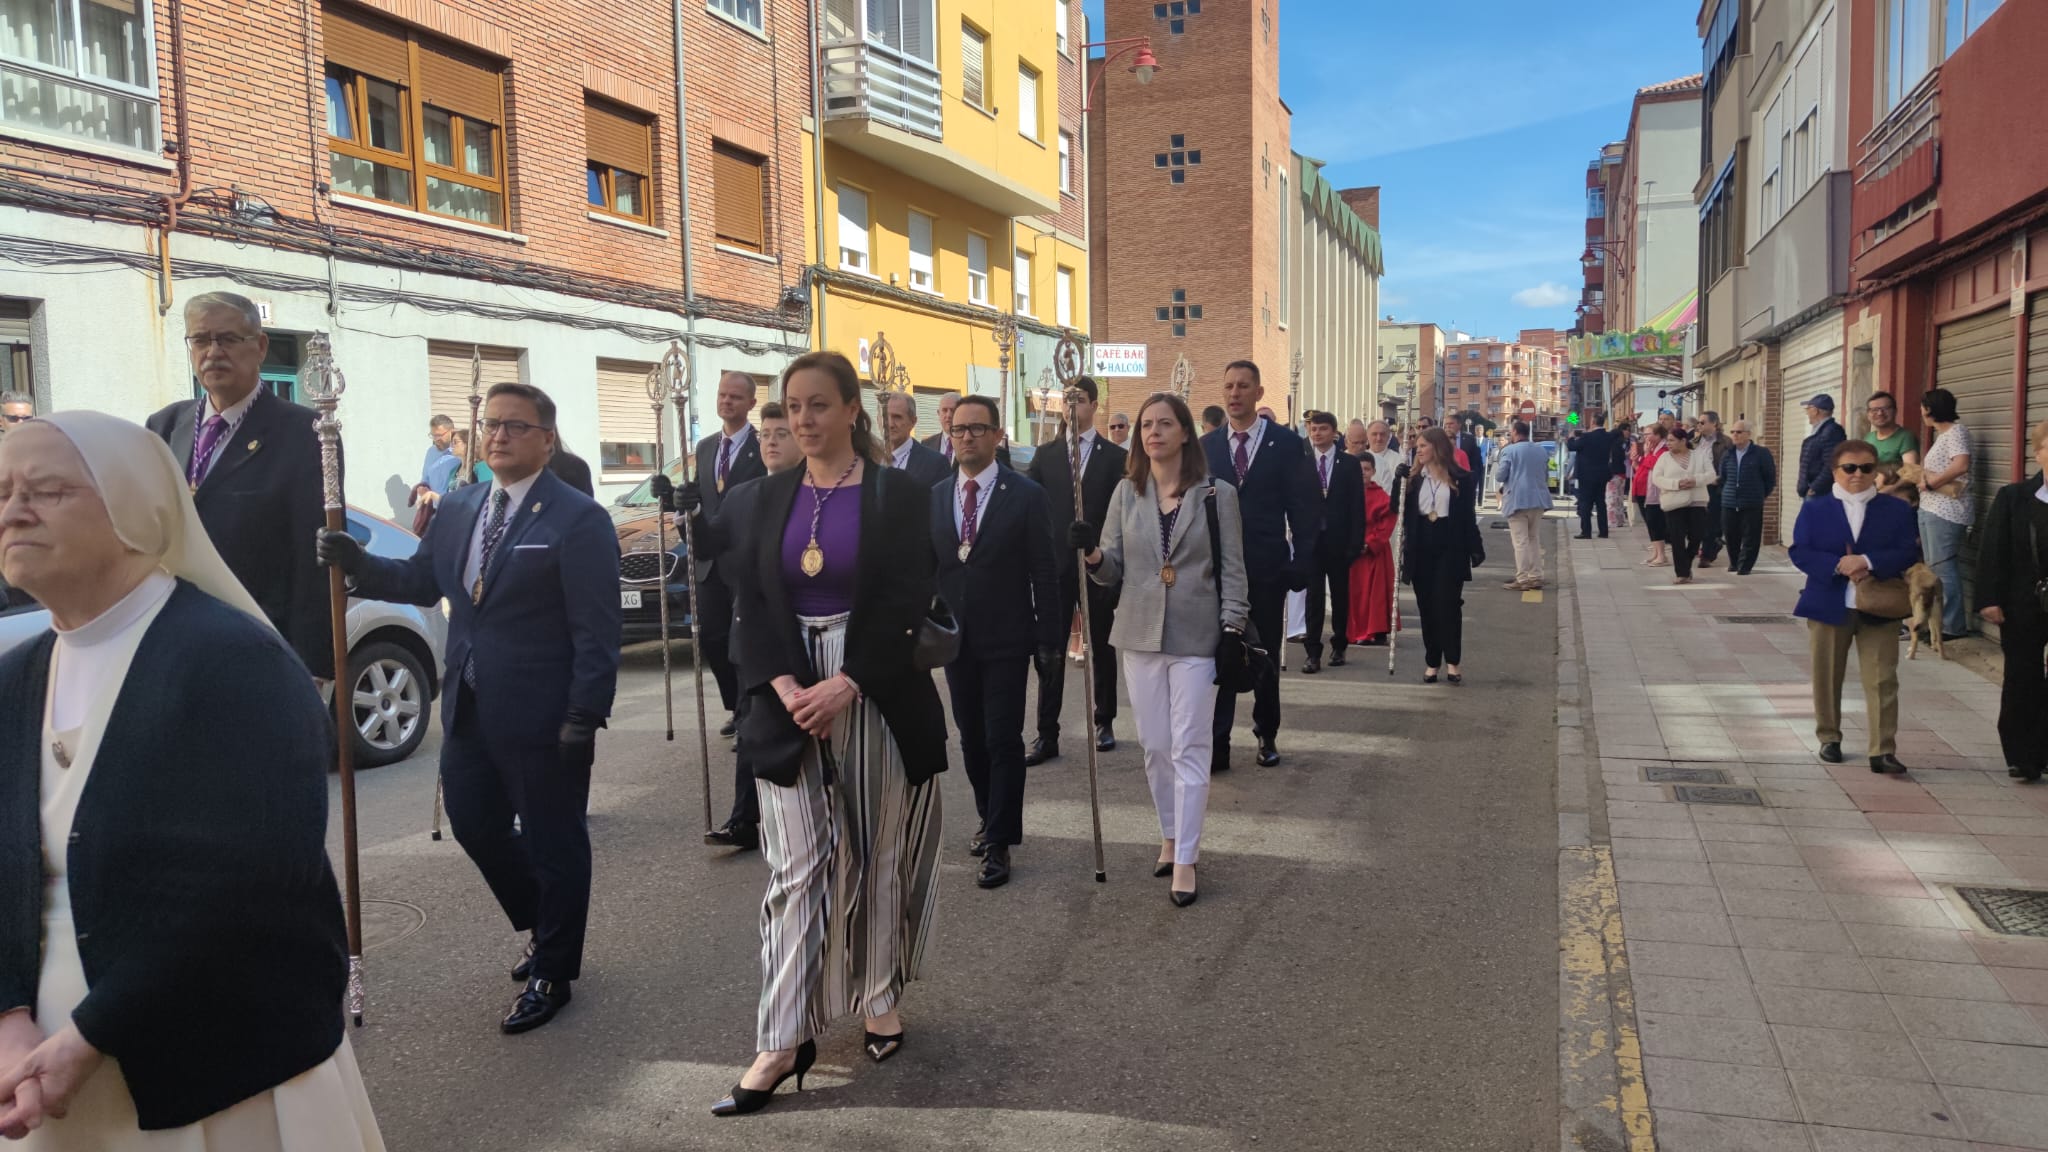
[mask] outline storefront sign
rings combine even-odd
[[[1094,362],[1093,375],[1100,377],[1142,377],[1147,375],[1147,344],[1095,344],[1092,349]]]

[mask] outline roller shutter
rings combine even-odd
[[[523,350],[435,341],[430,341],[428,348],[429,405],[431,414],[450,416],[458,428],[467,429],[471,416],[470,404],[472,351],[481,353],[481,394],[497,383],[521,383],[520,363]]]
[[[586,149],[588,160],[645,177],[652,174],[651,149],[651,132],[647,118],[616,105],[586,95],[585,109]]]
[[[657,367],[652,363],[599,359],[596,371],[601,466],[605,474],[650,472],[656,466],[658,418],[647,392],[647,377]],[[666,455],[675,454],[675,444],[660,445]]]
[[[1998,488],[2009,481],[2014,438],[2011,409],[2015,384],[2016,318],[2003,307],[1940,326],[1937,333],[1935,384],[1955,394],[1959,419],[1970,432],[1970,492],[1977,520],[1962,548],[1962,566],[1966,603],[1974,604],[1978,539],[1977,529]]]
[[[1843,338],[1840,313],[1832,313],[1794,332],[1782,346],[1780,374],[1783,387],[1783,411],[1769,415],[1777,422],[1777,438],[1765,437],[1777,457],[1780,543],[1790,546],[1800,501],[1795,492],[1801,448],[1809,425],[1802,406],[1821,392],[1835,397],[1837,419],[1847,428],[1851,425],[1845,420]]]
[[[503,90],[502,77],[496,64],[445,42],[421,37],[418,42],[421,95],[423,102],[463,116],[501,126],[505,123],[502,100]]]
[[[347,69],[407,86],[410,73],[406,33],[397,26],[342,5],[328,4],[322,7],[322,40],[326,59]]]
[[[2048,418],[2048,293],[2042,293],[2031,300],[2028,381],[2027,439],[2022,442],[2031,445],[2031,430]],[[2025,470],[2030,474],[2036,470],[2030,463]]]

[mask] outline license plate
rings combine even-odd
[[[642,604],[642,592],[637,590],[621,590],[622,608],[640,608]]]

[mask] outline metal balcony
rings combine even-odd
[[[821,70],[824,80],[824,115],[828,121],[846,119],[872,120],[937,141],[943,138],[941,74],[935,66],[870,40],[830,44],[821,48]]]

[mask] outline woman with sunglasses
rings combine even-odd
[[[1868,750],[1872,772],[1894,773],[1906,771],[1895,755],[1898,714],[1898,621],[1861,612],[1856,606],[1859,587],[1870,581],[1897,579],[1921,557],[1914,510],[1902,500],[1880,493],[1878,451],[1865,440],[1844,440],[1832,452],[1833,491],[1806,501],[1799,509],[1789,558],[1807,576],[1794,613],[1809,622],[1811,681],[1820,759],[1831,764],[1842,762],[1841,698],[1851,644],[1857,648],[1869,727]]]

